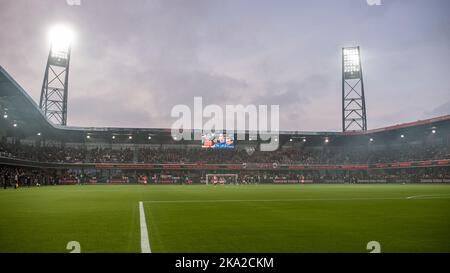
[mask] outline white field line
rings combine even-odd
[[[151,251],[149,239],[147,226],[146,221],[144,208],[143,203],[142,201],[139,202],[140,220],[140,224],[141,244],[141,253],[151,253]]]
[[[422,195],[410,196],[406,198],[408,199],[443,199],[450,198],[450,194],[438,194],[434,195]]]
[[[365,200],[400,200],[413,199],[419,196],[411,196],[409,197],[366,197],[344,198],[315,198],[293,199],[221,199],[213,200],[209,199],[201,200],[161,200],[141,201],[147,203],[204,203],[227,202],[290,202],[313,201],[342,201]],[[440,198],[445,199],[450,198],[450,196],[434,196],[428,195],[430,196],[421,196],[420,200],[421,199],[433,199]]]

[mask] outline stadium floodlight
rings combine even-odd
[[[344,132],[349,130],[353,131],[358,130],[363,131],[367,131],[367,125],[366,110],[364,90],[363,76],[361,60],[360,47],[348,47],[342,48],[342,127]]]
[[[74,38],[74,32],[68,27],[64,25],[58,25],[49,30],[50,48],[42,86],[39,107],[44,113],[46,117],[50,122],[64,126],[67,125],[67,112],[68,90],[68,85],[69,67],[71,55],[71,49]]]
[[[71,45],[73,41],[74,35],[72,31],[69,27],[62,25],[57,25],[50,30],[50,34],[51,52],[52,57],[57,58],[63,59],[67,59],[69,54]]]

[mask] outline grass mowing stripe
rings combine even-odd
[[[145,217],[145,213],[142,200],[139,202],[140,220],[140,224],[141,244],[141,252],[144,253],[151,253],[151,249],[149,239],[147,226]]]

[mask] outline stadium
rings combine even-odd
[[[278,150],[267,152],[261,150],[262,139],[254,139],[252,131],[244,131],[244,141],[232,134],[227,141],[233,142],[232,148],[205,149],[207,141],[175,139],[170,128],[81,127],[67,125],[67,88],[70,50],[63,56],[50,50],[39,105],[4,68],[0,66],[0,181],[4,190],[0,191],[0,252],[47,252],[218,253],[403,252],[449,252],[450,166],[450,114],[373,129],[367,129],[363,85],[358,98],[352,98],[350,103],[360,100],[358,109],[348,105],[346,100],[357,85],[349,85],[352,90],[345,90],[346,81],[357,80],[362,84],[361,58],[357,47],[357,64],[348,61],[355,61],[345,47],[342,52],[342,103],[343,131],[278,131],[276,139]],[[52,67],[66,69],[66,75],[55,73],[55,78],[61,82],[62,88],[53,87],[50,74],[55,71]],[[187,133],[192,136],[203,132],[191,128]]]

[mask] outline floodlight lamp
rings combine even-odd
[[[62,58],[63,59],[67,58],[68,52],[69,54],[69,49],[73,41],[74,35],[71,29],[66,26],[62,25],[60,25],[53,27],[50,31],[50,37],[52,57]]]
[[[359,52],[357,48],[344,48],[343,52],[344,62],[344,72],[348,73],[355,72],[359,72],[360,70],[360,59]]]

